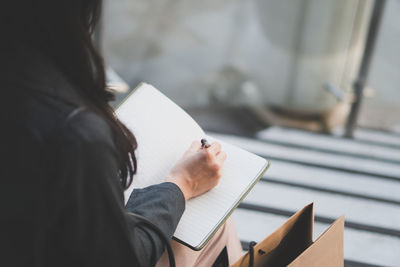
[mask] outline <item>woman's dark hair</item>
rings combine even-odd
[[[0,22],[3,36],[10,40],[24,43],[34,47],[51,59],[77,89],[86,101],[89,107],[106,121],[112,130],[119,155],[120,175],[122,186],[126,189],[131,183],[137,167],[137,162],[134,152],[137,146],[136,138],[116,117],[108,102],[113,99],[113,94],[106,89],[105,70],[103,60],[93,44],[92,37],[95,27],[99,20],[102,7],[102,0],[20,0],[18,1],[7,1],[7,8],[2,8],[4,12],[0,12]]]

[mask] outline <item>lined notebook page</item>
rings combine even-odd
[[[137,138],[138,146],[136,153],[138,161],[138,171],[134,178],[133,184],[125,193],[126,202],[133,188],[139,188],[158,183],[163,182],[169,171],[180,158],[194,140],[199,140],[205,137],[205,133],[191,117],[178,106],[156,89],[147,84],[142,84],[116,111],[117,115],[132,131]],[[201,248],[223,221],[266,168],[268,164],[266,160],[234,146],[207,136],[207,140],[211,143],[217,141],[221,143],[223,151],[227,152],[227,158],[223,166],[221,180],[217,187],[206,193],[187,202],[185,211],[174,234],[175,238],[195,249]]]

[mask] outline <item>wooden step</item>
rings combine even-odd
[[[384,146],[400,148],[400,134],[398,133],[393,133],[376,130],[370,129],[361,128],[357,128],[354,132],[354,139],[356,142],[360,142],[374,144],[382,145]],[[344,130],[343,128],[336,128],[333,133],[337,136],[343,136]]]
[[[325,152],[328,152],[345,155],[352,155],[356,157],[370,158],[383,161],[400,163],[400,149],[396,148],[367,143],[355,142],[354,140],[340,137],[336,137],[331,135],[312,133],[295,129],[279,127],[272,127],[257,133],[257,138],[264,141],[288,146],[312,149]]]
[[[300,189],[279,185],[258,183],[245,199],[243,202],[263,206],[279,208],[285,210],[299,210],[304,206],[311,202],[315,203],[314,209],[316,215],[322,216],[330,218],[335,218],[345,214],[347,221],[359,224],[390,229],[394,230],[394,234],[400,235],[400,206],[388,204],[380,203],[372,201],[337,195],[316,192],[310,190]]]
[[[400,183],[396,181],[381,179],[378,177],[368,176],[326,169],[310,167],[310,166],[289,163],[284,161],[274,160],[271,165],[265,176],[265,178],[273,179],[279,181],[324,188],[327,189],[353,193],[378,198],[386,199],[396,201],[400,201]]]
[[[210,135],[243,148],[271,160],[272,164],[274,160],[279,160],[298,164],[302,164],[317,167],[343,171],[346,171],[352,173],[368,175],[380,177],[384,179],[400,181],[400,165],[391,163],[379,162],[370,159],[366,159],[349,156],[338,155],[334,154],[311,150],[290,147],[265,143],[264,142],[248,138],[210,133]]]

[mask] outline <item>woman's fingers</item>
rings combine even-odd
[[[215,142],[213,143],[212,143],[210,147],[207,148],[208,152],[214,155],[218,154],[221,150],[221,144],[220,144],[216,142]]]
[[[212,143],[209,147],[203,149],[200,141],[193,141],[191,145],[185,154],[190,154],[194,152],[203,151],[207,154],[204,154],[207,156],[208,160],[214,161],[216,163],[221,166],[224,161],[225,161],[227,154],[221,150],[222,148],[221,144],[217,142]]]
[[[206,149],[205,151],[210,155],[215,156],[219,153],[221,152],[221,144],[214,142],[208,147],[204,149]],[[202,142],[195,140],[197,141],[193,141],[191,145],[187,151],[186,151],[185,155],[193,152],[197,152],[202,150],[203,149],[201,143]]]
[[[219,152],[216,156],[216,159],[217,163],[221,166],[226,159],[227,158],[227,154],[224,152],[223,151]]]
[[[209,147],[205,150],[207,154],[209,160],[213,161],[214,162],[219,166],[222,166],[222,164],[225,160],[227,155],[226,154],[226,153],[221,150],[222,148],[221,144],[216,142],[212,143],[210,147]]]

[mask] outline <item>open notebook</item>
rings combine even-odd
[[[141,83],[122,103],[117,109],[116,113],[120,120],[133,132],[137,139],[138,145],[136,152],[138,163],[138,169],[131,186],[125,193],[126,202],[134,188],[140,188],[163,182],[169,171],[189,147],[193,141],[205,138],[211,143],[217,141],[221,143],[223,151],[227,152],[227,158],[223,166],[221,180],[215,188],[204,194],[188,201],[183,215],[174,234],[174,239],[195,250],[201,249],[225,221],[269,167],[269,162],[261,157],[229,144],[206,135],[197,123],[182,109],[159,91],[150,85]]]

